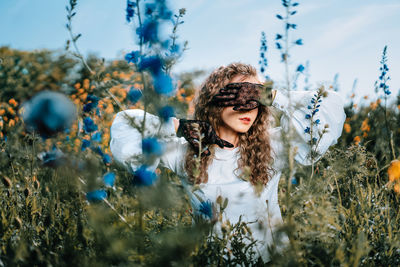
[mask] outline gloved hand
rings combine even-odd
[[[199,150],[200,142],[199,131],[201,135],[201,141],[202,155],[206,156],[210,155],[209,148],[208,150],[209,145],[216,144],[221,148],[226,147],[234,147],[234,145],[218,137],[215,131],[209,123],[205,121],[180,119],[179,122],[179,126],[177,132],[177,137],[184,137],[191,145],[198,154]]]
[[[251,110],[256,108],[260,105],[264,105],[267,103],[262,103],[261,96],[268,99],[268,100],[272,99],[271,88],[266,87],[269,91],[266,96],[264,96],[266,93],[262,84],[258,84],[246,82],[241,82],[237,83],[231,83],[220,89],[218,94],[213,97],[212,103],[218,106],[224,106],[222,107],[230,106],[234,106],[234,111],[244,111]]]

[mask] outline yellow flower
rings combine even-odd
[[[399,179],[400,177],[400,161],[398,160],[393,160],[388,170],[389,181],[392,182]]]
[[[351,128],[350,124],[346,123],[344,125],[344,129],[346,133],[350,133],[351,132]]]
[[[353,141],[354,141],[357,146],[361,140],[360,136],[355,136]]]

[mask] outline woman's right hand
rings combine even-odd
[[[200,142],[199,132],[201,135],[201,143],[202,155],[206,156],[210,155],[209,145],[216,144],[221,148],[226,147],[230,147],[231,149],[234,145],[218,137],[215,131],[209,123],[205,121],[180,119],[177,125],[174,119],[175,126],[177,129],[177,137],[184,137],[191,145],[198,154],[199,150]]]

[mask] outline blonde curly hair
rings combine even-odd
[[[258,114],[256,119],[250,129],[245,133],[239,133],[239,147],[240,157],[238,163],[238,167],[235,171],[239,169],[242,171],[241,178],[249,181],[256,186],[260,185],[265,186],[271,178],[273,170],[272,166],[273,162],[270,140],[268,133],[268,129],[270,120],[270,109],[266,106],[259,106]],[[209,122],[216,131],[222,123],[221,114],[224,107],[210,105],[211,98],[218,93],[219,89],[227,85],[235,76],[240,75],[244,78],[251,77],[257,77],[257,71],[253,66],[241,63],[232,63],[227,66],[223,66],[216,69],[209,75],[201,86],[194,100],[195,109],[193,119],[205,121]],[[189,146],[185,156],[185,169],[188,175],[189,183],[196,184],[205,183],[209,180],[207,170],[209,165],[215,157],[215,145],[209,147],[211,154],[205,157],[198,157],[197,153]]]

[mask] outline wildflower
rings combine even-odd
[[[292,177],[291,182],[294,186],[295,185],[297,184],[297,179],[294,177]]]
[[[350,133],[351,132],[351,128],[350,124],[346,123],[344,125],[344,129],[346,133]]]
[[[147,69],[153,74],[159,74],[162,68],[163,63],[160,57],[156,56],[148,56],[150,57],[145,57],[141,59],[138,66],[140,71]]]
[[[370,130],[370,126],[368,124],[368,118],[366,118],[362,123],[361,130],[364,132],[369,132]]]
[[[101,142],[101,132],[96,132],[96,133],[92,135],[91,140],[97,142]]]
[[[138,102],[141,97],[142,97],[142,93],[141,90],[137,89],[136,89],[133,87],[132,86],[128,93],[128,100],[134,104],[134,103]]]
[[[146,138],[142,140],[142,149],[144,154],[150,155],[154,155],[161,156],[163,152],[163,148],[156,138]]]
[[[389,181],[392,182],[393,182],[400,179],[400,161],[398,160],[393,160],[388,170]]]
[[[141,167],[134,172],[133,184],[135,185],[144,186],[148,186],[153,185],[157,178],[157,176],[154,172],[147,170],[147,166],[146,165],[142,165]]]
[[[111,164],[112,160],[112,157],[108,154],[103,154],[102,159],[104,164],[108,165]]]
[[[96,131],[98,128],[96,124],[94,122],[90,117],[86,117],[84,120],[84,127],[83,127],[85,132],[88,133]]]
[[[295,41],[295,44],[298,45],[303,45],[303,43],[302,39],[299,39]]]
[[[199,212],[203,215],[210,219],[214,218],[213,217],[212,201],[208,200],[200,203]]]
[[[86,150],[86,148],[90,147],[91,143],[89,140],[83,139],[82,143],[81,150],[82,151]]]
[[[319,123],[320,125],[320,119],[318,119],[314,121],[314,124],[318,125]]]
[[[132,52],[125,55],[125,60],[129,63],[134,63],[134,64],[138,63],[138,60],[140,55],[140,51],[132,51]]]
[[[305,68],[301,63],[297,68],[296,71],[299,72],[303,72]]]
[[[307,128],[303,131],[306,133],[310,133],[310,128],[309,127],[305,127]]]
[[[142,39],[144,43],[148,43],[151,45],[152,43],[156,43],[158,40],[158,21],[152,19],[148,19],[143,22],[142,26],[137,28],[136,32],[140,39]]]
[[[101,189],[102,190],[97,190],[86,193],[86,199],[90,202],[98,202],[104,200],[107,196],[107,192],[105,190]]]
[[[155,91],[159,94],[170,95],[173,91],[172,81],[170,76],[162,72],[160,73],[154,77],[154,83]]]
[[[164,121],[168,121],[171,117],[175,116],[174,111],[174,109],[170,106],[165,106],[161,108],[158,113],[159,113],[160,118]]]
[[[394,186],[394,191],[398,194],[400,194],[400,184],[398,183],[397,182]]]
[[[134,1],[128,0],[127,0],[126,17],[127,22],[131,22],[132,19],[134,15],[134,8],[136,7],[136,3]]]
[[[48,91],[43,91],[34,96],[30,101],[24,103],[23,107],[24,111],[22,115],[28,130],[34,130],[39,132],[42,137],[46,138],[59,132],[63,131],[70,126],[77,117],[75,105],[64,95],[60,93]]]
[[[305,117],[306,119],[310,119],[311,117],[311,115],[310,114],[306,114]]]
[[[13,99],[13,98],[8,101],[9,104],[14,106],[15,107],[16,107],[18,103],[14,100],[16,99]]]
[[[283,17],[281,15],[277,14],[276,17],[281,20],[283,20]]]
[[[353,140],[354,141],[357,146],[361,140],[360,136],[355,136]]]
[[[276,34],[276,36],[275,40],[277,40],[282,39],[282,35],[280,34]]]
[[[108,187],[113,187],[115,183],[115,173],[113,172],[109,172],[107,173],[103,176],[103,178],[104,184]]]

